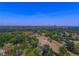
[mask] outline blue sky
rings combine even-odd
[[[17,3],[13,2],[6,2],[4,3],[0,2],[0,25],[4,25],[2,26],[8,25],[12,26],[13,25],[21,25],[25,26],[30,25],[34,26],[37,25],[43,26],[41,25],[45,26],[43,25],[50,25],[65,26],[79,26],[79,3],[73,2],[75,3],[65,2],[60,3],[62,2],[56,3],[58,2],[53,2],[49,3],[51,2],[47,3],[41,2],[36,3],[32,2],[28,2],[24,3],[25,2],[18,2],[20,3],[16,2]]]

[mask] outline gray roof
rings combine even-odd
[[[74,41],[73,40],[74,44],[79,44],[79,41]]]
[[[0,54],[4,54],[5,52],[5,50],[4,49],[0,49]]]

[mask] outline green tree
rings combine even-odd
[[[58,54],[63,56],[67,54],[67,49],[63,47],[60,47],[59,51],[60,53]]]
[[[79,45],[74,45],[74,52],[79,54]]]

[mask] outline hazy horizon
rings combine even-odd
[[[35,2],[37,3],[33,2],[4,2],[6,3],[0,2],[0,26],[45,26],[49,25],[64,26],[79,26],[79,2],[61,2],[63,3],[59,2],[50,2],[52,3],[48,2],[44,3],[45,2]]]

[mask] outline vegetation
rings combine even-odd
[[[11,27],[7,26],[5,27],[0,27],[0,55],[9,56],[7,55],[12,56],[12,55],[15,56],[22,56],[20,55],[25,56],[50,56],[61,55],[59,56],[71,55],[66,51],[69,51],[73,53],[74,54],[79,55],[79,42],[78,44],[79,40],[79,27],[47,27],[49,26],[42,27],[44,26],[40,27],[41,26],[37,27],[39,26],[31,27],[32,26],[24,27],[25,26],[21,27],[17,26],[19,27]],[[53,40],[61,44],[63,46],[59,47],[59,53],[55,52],[51,47],[50,49],[50,46],[46,44],[42,45],[39,43],[39,39],[36,38],[41,36],[43,36],[47,37],[49,42],[52,43]],[[74,44],[74,41],[77,41],[77,43],[75,42]]]
[[[74,45],[74,51],[75,53],[79,54],[79,43],[78,45]]]
[[[60,47],[59,52],[60,50],[60,54],[58,54],[62,56],[67,55],[67,49],[63,47]]]

